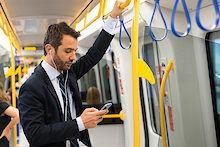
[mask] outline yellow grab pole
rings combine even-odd
[[[120,5],[120,8],[124,9],[126,7],[130,4],[131,0],[126,0],[125,2]],[[103,19],[107,19],[111,12],[107,13],[109,14],[106,14],[103,18]],[[104,15],[104,13],[102,14]]]
[[[16,108],[16,97],[15,92],[16,94],[15,87],[15,63],[13,50],[12,45],[11,38],[11,34],[10,32],[8,36],[9,38],[11,50],[11,64],[12,70],[11,81],[12,97],[12,106]],[[17,138],[16,132],[17,134],[16,126],[16,124],[13,128],[14,136],[14,147],[17,147],[17,140],[16,136]]]
[[[132,34],[132,40],[131,44],[132,44],[131,48],[132,58],[132,71],[133,89],[133,117],[134,135],[134,147],[140,147],[140,119],[139,104],[140,106],[139,97],[139,84],[138,65],[138,39],[139,21],[139,14],[140,0],[134,0],[133,15]]]
[[[167,147],[166,132],[165,124],[164,109],[164,92],[166,81],[170,71],[173,70],[174,66],[173,68],[173,62],[171,58],[168,65],[166,68],[162,81],[160,91],[160,96],[159,103],[160,111],[160,115],[161,131],[162,137],[163,147]]]
[[[5,78],[7,78],[12,75],[12,68],[11,66],[5,75]]]
[[[19,65],[19,71],[18,75],[19,81],[19,90],[21,86],[21,65]]]
[[[76,29],[76,27],[78,23],[79,20],[77,19],[74,24],[73,28]]]
[[[105,118],[121,118],[119,119],[124,120],[123,111],[122,109],[119,114],[107,114],[102,117]]]
[[[131,0],[126,0],[122,5],[121,3],[120,8],[122,8],[122,9],[126,7],[130,4]]]
[[[87,18],[87,16],[89,12],[90,7],[88,7],[85,13],[84,22],[84,28],[86,26]]]
[[[108,0],[104,0],[103,4],[103,8],[102,11],[103,15],[105,15],[105,11],[107,6]]]
[[[84,25],[84,28],[79,31],[81,32],[89,26],[98,19],[99,19],[99,18],[101,15],[103,11],[102,12],[103,6],[103,0],[100,0],[100,4],[99,11],[96,17],[91,20],[88,24]]]
[[[21,65],[19,65],[15,71],[15,75],[19,74],[18,75],[19,87],[20,89],[21,86]]]

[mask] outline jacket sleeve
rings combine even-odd
[[[34,146],[38,146],[64,141],[68,138],[75,138],[80,136],[76,120],[74,120],[63,122],[56,122],[48,124],[45,122],[46,112],[45,104],[46,100],[46,96],[44,95],[47,87],[46,86],[43,88],[39,88],[39,86],[33,84],[25,83],[22,87],[19,94],[19,105],[20,121],[24,130],[24,132],[30,144]]]
[[[77,79],[79,79],[86,73],[101,60],[110,44],[110,43],[114,36],[108,33],[104,30],[102,30],[91,48],[90,48],[86,54],[87,55],[82,56],[79,60],[77,60],[75,64],[73,64],[70,70],[73,72],[75,72]]]

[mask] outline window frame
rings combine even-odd
[[[216,89],[215,91],[216,86],[214,76],[214,69],[212,61],[211,53],[210,53],[212,48],[213,48],[212,44],[210,44],[210,39],[212,34],[218,32],[220,32],[220,31],[215,31],[211,32],[208,32],[205,37],[206,52],[207,56],[207,60],[209,72],[209,76],[211,91],[212,101],[214,117],[215,127],[217,143],[218,147],[220,147],[220,122],[218,121],[217,106],[217,102]]]

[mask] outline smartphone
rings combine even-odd
[[[112,106],[112,103],[107,103],[99,110],[103,110],[108,109]]]

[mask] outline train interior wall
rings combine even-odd
[[[215,132],[209,80],[208,75],[208,70],[205,43],[205,32],[201,31],[196,25],[195,19],[195,12],[191,10],[192,26],[192,31],[189,36],[182,38],[178,38],[171,33],[170,26],[172,10],[167,8],[162,7],[162,10],[167,23],[169,32],[167,37],[165,40],[156,43],[159,54],[159,64],[165,61],[166,65],[171,57],[174,61],[174,69],[169,76],[166,88],[168,95],[166,99],[165,109],[167,120],[166,122],[167,126],[169,145],[172,146],[188,147],[201,146],[216,146]],[[121,97],[122,106],[124,113],[125,120],[123,125],[124,129],[125,146],[128,147],[133,145],[133,131],[132,90],[131,49],[123,50],[118,43],[119,31],[119,27],[117,30],[116,36],[111,44],[111,51],[115,53],[115,60],[119,59],[120,63],[117,67],[122,79],[122,84],[124,93]],[[139,53],[142,58],[142,49],[145,42],[151,43],[153,42],[148,33],[148,27],[144,26],[149,26],[151,15],[153,11],[154,5],[146,1],[141,3],[140,7],[139,46]],[[147,110],[148,130],[150,141],[149,143],[151,147],[156,146],[162,146],[161,139],[158,134],[153,131],[151,123],[149,110]],[[163,24],[160,14],[156,12],[153,25],[153,34],[158,38],[162,37],[165,30]],[[186,28],[185,14],[181,11],[176,13],[175,24],[177,32],[185,32]],[[131,28],[132,22],[130,19],[132,14],[132,10],[129,10],[124,17],[125,17],[126,27],[131,34]],[[170,125],[168,112],[167,108],[169,105],[172,109],[172,116],[174,127],[174,131],[170,131]],[[208,17],[208,13],[212,8],[212,6],[208,6],[201,9],[201,14],[204,17]],[[145,146],[144,131],[143,123],[141,120],[141,146]],[[122,42],[125,46],[129,45],[129,40],[123,30],[122,37]],[[145,103],[149,109],[148,95],[145,90],[144,95]],[[214,17],[209,21],[204,21],[204,25],[210,26],[213,20],[214,23]],[[110,59],[107,53],[105,58]],[[146,36],[145,41],[142,39]],[[143,31],[147,31],[144,35]],[[142,121],[142,114],[141,116],[140,115]]]
[[[156,66],[160,67],[162,63],[168,64],[170,58],[174,60],[174,69],[169,75],[166,86],[165,109],[166,116],[167,134],[169,146],[177,147],[217,147],[215,128],[213,117],[213,112],[210,87],[209,75],[206,51],[205,40],[206,32],[200,30],[195,21],[195,11],[191,9],[190,14],[192,22],[192,29],[190,35],[184,38],[178,38],[172,34],[170,26],[172,9],[166,8],[162,6],[162,10],[169,30],[168,35],[165,40],[159,42],[155,42],[150,38],[148,29],[153,11],[154,5],[146,0],[142,0],[140,5],[139,32],[139,58],[144,59],[143,49],[146,44],[153,44],[153,54]],[[105,146],[124,147],[133,147],[133,112],[132,75],[131,49],[123,50],[120,46],[119,41],[119,23],[116,30],[116,35],[111,44],[111,51],[107,53],[103,58],[112,63],[111,52],[115,54],[114,58],[117,69],[117,77],[121,79],[121,83],[114,83],[113,77],[110,77],[110,88],[115,89],[113,85],[117,84],[119,88],[121,106],[123,110],[124,116],[123,124],[99,125],[95,128],[89,130],[91,138],[92,144],[97,147]],[[142,112],[140,109],[141,129],[141,147],[146,147],[146,141],[144,135],[145,131],[148,131],[150,147],[162,147],[162,141],[160,135],[156,132],[152,122],[150,98],[147,88],[147,80],[141,79],[143,87],[144,100],[146,107],[147,125],[149,130],[144,130],[144,124],[142,116]],[[88,48],[96,38],[102,27],[103,22],[100,18],[96,23],[92,25],[82,32],[82,36],[79,40],[79,49],[78,53],[85,54]],[[161,17],[158,12],[155,14],[152,32],[156,38],[162,37],[165,30]],[[177,11],[175,19],[175,24],[177,32],[184,33],[186,29],[186,18],[183,11]],[[212,5],[209,5],[201,9],[201,15],[205,18],[209,18],[209,21],[203,21],[203,25],[207,26],[211,26],[214,22],[215,17],[210,17],[210,14],[214,14]],[[131,35],[132,17],[132,8],[124,14],[126,24],[125,25]],[[125,46],[129,46],[129,39],[123,30],[122,37],[122,42]],[[168,105],[171,109],[174,130],[170,130],[171,126]],[[0,56],[1,62],[5,62],[9,60],[9,55]],[[116,101],[116,94],[112,91],[112,102]],[[158,78],[157,73],[154,73],[155,78]],[[114,70],[111,64],[110,71]],[[91,27],[94,30],[91,33]]]

